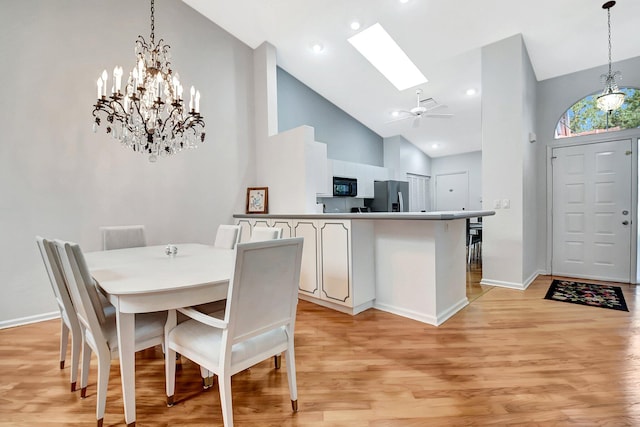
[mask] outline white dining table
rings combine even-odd
[[[119,352],[125,419],[127,426],[135,426],[136,415],[135,398],[135,314],[169,310],[225,299],[235,260],[235,251],[199,244],[176,244],[177,254],[168,256],[165,252],[165,246],[151,246],[85,253],[85,258],[90,271],[101,289],[116,309]]]

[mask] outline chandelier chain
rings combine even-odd
[[[154,33],[155,27],[154,10],[155,12],[154,4],[154,0],[151,0],[151,8],[150,6],[151,14],[151,35],[150,33],[151,44],[154,44]]]
[[[610,75],[612,71],[612,67],[611,46],[611,25],[610,12],[611,12],[610,8],[607,9],[608,19],[608,67],[609,73]]]

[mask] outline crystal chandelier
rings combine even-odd
[[[155,162],[159,156],[168,156],[187,148],[194,148],[205,139],[204,122],[200,112],[200,92],[191,87],[188,110],[184,107],[183,97],[183,89],[177,73],[173,73],[170,62],[169,47],[161,38],[156,45],[154,38],[154,0],[151,0],[151,24],[150,43],[148,44],[142,36],[138,36],[135,47],[136,63],[125,84],[123,94],[122,85],[123,68],[118,66],[114,67],[111,95],[107,96],[107,70],[103,71],[97,82],[97,102],[94,106],[93,115],[95,119],[93,127],[94,133],[101,124],[101,117],[106,118],[106,132],[125,146],[136,152],[148,154],[150,162]]]
[[[602,79],[605,85],[603,92],[597,99],[597,105],[600,110],[607,112],[613,111],[621,107],[625,99],[625,95],[619,89],[614,79],[622,77],[619,71],[612,72],[611,57],[611,33],[610,10],[616,3],[616,1],[608,1],[602,5],[602,9],[607,9],[608,21],[608,73],[601,76]]]

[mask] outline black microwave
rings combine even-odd
[[[342,196],[353,197],[357,196],[357,179],[353,178],[333,177],[333,196]]]

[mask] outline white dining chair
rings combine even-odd
[[[241,237],[241,227],[238,225],[230,225],[222,224],[218,226],[214,243],[214,247],[218,248],[229,249],[234,249],[239,242]]]
[[[54,248],[51,247],[50,241],[40,236],[36,236],[36,241],[60,312],[61,321],[60,352],[60,369],[64,369],[66,357],[67,347],[69,340],[69,333],[71,333],[71,358],[70,387],[72,392],[76,391],[77,377],[82,340],[80,325],[68,291],[66,286],[61,268]]]
[[[115,315],[105,315],[102,309],[95,282],[90,274],[80,247],[74,243],[56,240],[53,244],[63,267],[63,271],[82,331],[83,352],[82,356],[81,397],[85,398],[92,351],[96,353],[98,360],[97,402],[96,409],[97,426],[101,427],[103,423],[111,360],[118,357],[118,340]],[[163,331],[166,318],[166,312],[135,315],[135,352],[164,343],[164,335]]]
[[[143,225],[130,225],[126,226],[107,226],[99,227],[102,235],[103,250],[108,250],[146,246],[146,242],[145,229]]]
[[[256,242],[268,240],[279,239],[282,237],[282,229],[278,227],[254,227],[251,232],[251,236],[250,237],[249,242]]]
[[[221,402],[224,426],[233,426],[233,415],[231,385],[231,376],[277,354],[284,353],[292,408],[298,411],[294,345],[294,331],[301,263],[303,238],[294,238],[241,244],[237,246],[235,266],[228,288],[227,303],[223,319],[206,315],[192,308],[177,309],[191,319],[176,325],[176,311],[170,310],[165,335],[166,350],[165,357],[167,402],[170,407],[174,403],[176,352],[177,352],[217,375]]]

